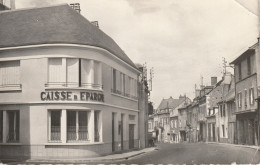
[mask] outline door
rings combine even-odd
[[[122,151],[124,147],[123,146],[124,142],[123,144],[123,135],[124,131],[123,127],[124,127],[123,117],[124,117],[122,113],[121,115],[121,149]]]
[[[129,124],[129,149],[133,149],[134,147],[134,124]]]
[[[114,131],[115,133],[114,126],[114,121],[115,123],[114,119],[115,121],[115,115],[116,114],[112,113],[112,152],[116,151],[115,150],[115,138]]]
[[[215,132],[215,124],[212,124],[212,129],[213,139],[214,143],[216,140],[216,138],[215,135],[216,137]]]

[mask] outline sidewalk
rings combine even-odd
[[[89,158],[85,158],[67,159],[62,159],[64,160],[56,159],[47,159],[49,160],[44,159],[40,160],[38,159],[34,159],[26,160],[25,163],[47,163],[45,162],[52,163],[60,163],[64,162],[69,163],[76,163],[93,162],[109,162],[113,161],[126,160],[130,158],[144,154],[157,150],[156,146],[151,148],[146,148],[141,150],[135,151],[126,152],[126,153],[115,154],[99,157]]]
[[[249,148],[254,149],[260,151],[260,146],[256,146],[244,145],[235,144],[225,143],[211,142],[206,142],[206,144],[212,144],[227,145],[232,146],[245,148]]]

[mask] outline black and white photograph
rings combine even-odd
[[[260,164],[260,0],[0,0],[0,165],[11,164],[28,164],[32,165],[45,164],[136,165],[209,164]]]

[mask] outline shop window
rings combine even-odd
[[[87,111],[67,111],[67,140],[68,142],[83,141],[87,141],[89,140],[88,133],[88,118]]]
[[[57,111],[50,111],[50,141],[55,142],[60,142],[61,140],[61,111],[59,110],[55,110]]]
[[[0,111],[0,142],[3,142],[3,111]]]
[[[19,111],[7,111],[7,121],[8,125],[7,134],[7,142],[19,142],[19,135],[20,119],[20,115]]]
[[[99,142],[100,140],[100,112],[99,111],[95,111],[94,114],[94,126],[95,136],[94,134],[95,138],[94,136],[95,142]]]
[[[3,61],[5,62],[0,62],[0,89],[10,89],[12,88],[19,89],[21,88],[20,75],[20,61]]]
[[[254,88],[250,88],[249,91],[249,101],[252,106],[254,103]]]

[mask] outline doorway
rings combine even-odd
[[[115,127],[114,121],[115,123],[115,113],[112,113],[112,152],[116,151],[115,150],[115,135],[114,134],[115,130],[114,125]]]
[[[129,149],[133,149],[134,147],[134,124],[129,124]]]

